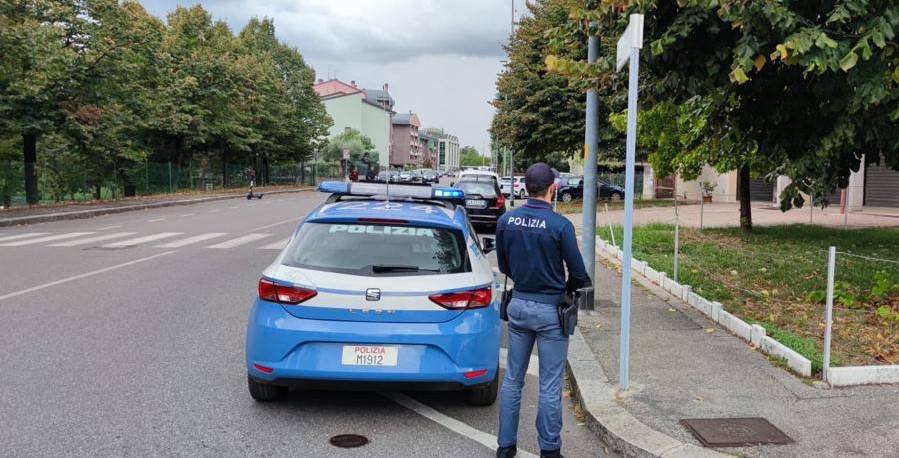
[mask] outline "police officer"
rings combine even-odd
[[[506,371],[500,393],[500,421],[497,458],[515,457],[522,387],[535,340],[539,351],[539,398],[536,424],[541,457],[561,458],[562,399],[563,375],[568,347],[568,337],[561,330],[557,309],[561,296],[582,287],[588,278],[578,247],[573,223],[552,211],[551,203],[556,190],[554,184],[558,174],[545,163],[535,163],[525,173],[525,185],[530,197],[525,205],[504,214],[498,223],[496,237],[499,269],[514,281],[512,298],[508,306],[508,351]],[[566,282],[563,261],[569,272]]]

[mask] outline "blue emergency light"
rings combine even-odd
[[[336,181],[327,181],[321,183],[319,187],[320,192],[353,196],[386,196],[400,198],[441,199],[464,199],[464,193],[463,189],[449,188],[434,188],[422,186],[398,185],[390,185],[379,183],[351,183]]]

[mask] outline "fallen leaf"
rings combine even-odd
[[[730,270],[730,275],[734,276],[738,276],[739,274],[736,270],[732,270],[731,272]]]
[[[767,272],[767,268],[765,267],[763,267],[758,270],[761,272]]]
[[[712,334],[716,331],[715,328],[708,328],[704,331],[708,334]]]
[[[673,312],[675,312],[678,311],[674,308],[668,308],[668,311]]]
[[[762,289],[761,294],[767,297],[768,296],[770,296],[770,292],[767,290],[763,290]]]
[[[563,397],[567,398],[571,396],[571,390],[564,390],[563,393]]]
[[[704,397],[700,396],[696,396],[695,399],[695,400],[700,402],[704,401]]]
[[[756,351],[758,347],[757,346],[753,344],[754,345],[750,345],[750,349],[753,351]]]

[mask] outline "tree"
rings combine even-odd
[[[38,137],[60,123],[64,117],[62,92],[68,82],[76,56],[74,47],[77,37],[71,33],[69,25],[82,9],[80,2],[12,0],[0,3],[0,129],[5,135],[21,135],[24,166],[26,200],[29,205],[38,203],[38,193],[36,169]]]
[[[527,163],[545,160],[551,153],[560,153],[567,157],[579,157],[583,151],[584,135],[585,85],[578,81],[571,81],[562,74],[547,71],[544,61],[549,49],[545,34],[548,30],[567,24],[570,9],[581,3],[574,0],[538,0],[527,5],[531,14],[523,17],[505,49],[508,54],[508,62],[497,80],[497,92],[493,105],[497,108],[491,126],[495,147],[514,149],[517,162]],[[585,59],[586,48],[572,46],[558,51],[560,55],[574,60]],[[599,128],[603,140],[619,136],[603,122]],[[606,154],[615,155],[624,148],[610,148],[605,144]],[[575,32],[572,40],[586,41],[586,34]],[[608,103],[601,105],[601,119],[608,113]]]
[[[847,186],[850,170],[858,170],[863,153],[868,163],[883,160],[893,168],[899,168],[899,46],[894,39],[899,22],[899,6],[891,1],[849,0],[845,1],[765,2],[706,0],[683,0],[679,2],[643,1],[633,5],[611,1],[574,15],[589,21],[600,19],[609,30],[621,28],[629,11],[643,11],[646,15],[646,37],[649,47],[641,76],[644,86],[644,121],[651,125],[641,137],[641,146],[651,149],[655,162],[688,175],[707,163],[720,171],[739,170],[742,228],[751,229],[748,181],[752,169],[764,175],[787,175],[792,181],[782,196],[782,210],[806,203],[800,192],[821,197],[838,186]],[[597,71],[574,63],[564,70],[574,78],[583,78]],[[815,198],[817,204],[826,204],[826,197]]]
[[[465,146],[460,149],[460,166],[482,166],[486,163],[486,158],[479,153],[474,147],[470,146]]]

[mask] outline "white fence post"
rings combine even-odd
[[[836,248],[832,245],[829,249],[828,265],[827,288],[825,322],[824,348],[822,370],[822,378],[826,383],[828,380],[828,370],[830,367],[831,345],[832,321],[833,298],[836,254]]]
[[[673,279],[678,282],[679,262],[679,218],[676,213],[675,220],[675,229],[674,250]]]
[[[604,203],[605,212],[608,225],[609,228],[611,241],[613,246],[617,246],[613,230],[611,219],[609,215],[609,210],[607,202],[605,205]]]

